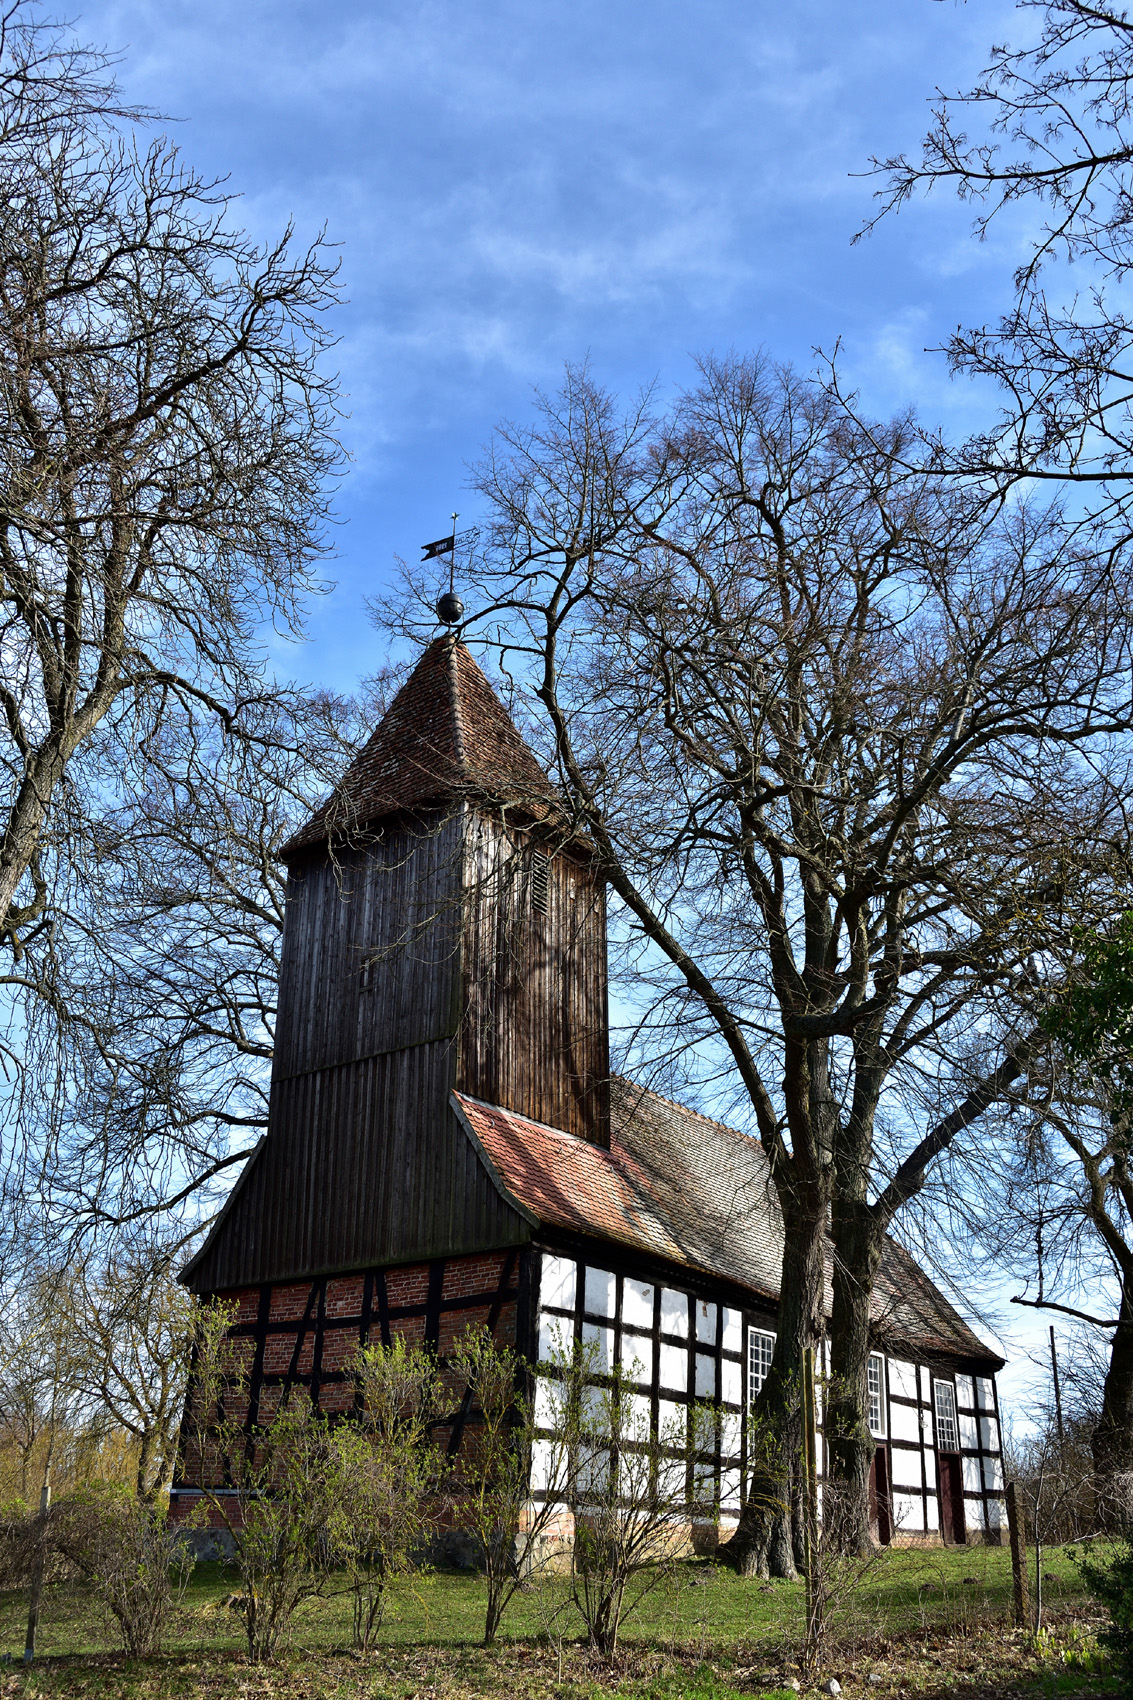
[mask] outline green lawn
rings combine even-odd
[[[287,1657],[273,1668],[248,1667],[239,1615],[229,1602],[237,1583],[220,1565],[199,1566],[160,1659],[132,1664],[125,1660],[89,1591],[62,1584],[45,1590],[36,1666],[0,1672],[0,1692],[165,1697],[200,1694],[357,1696],[372,1700],[470,1700],[474,1696],[505,1695],[508,1700],[611,1700],[614,1695],[640,1700],[723,1700],[792,1692],[783,1686],[795,1672],[803,1611],[802,1586],[744,1581],[708,1563],[690,1563],[625,1621],[623,1656],[614,1672],[600,1665],[581,1647],[579,1620],[563,1617],[561,1653],[545,1636],[547,1611],[563,1593],[536,1586],[516,1596],[496,1653],[479,1650],[484,1601],[483,1582],[476,1576],[442,1573],[397,1586],[375,1656],[363,1661],[350,1652],[350,1606],[341,1590],[307,1604],[298,1616]],[[861,1575],[836,1616],[826,1667],[850,1692],[996,1695],[1101,1693],[1092,1633],[1096,1621],[1068,1552],[1054,1550],[1043,1560],[1052,1633],[1040,1647],[1010,1628],[1010,1560],[1005,1548],[884,1553]],[[21,1595],[0,1595],[0,1653],[22,1651],[26,1606]]]

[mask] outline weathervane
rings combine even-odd
[[[452,516],[452,530],[449,536],[424,545],[422,562],[449,554],[450,578],[448,591],[442,594],[435,605],[439,621],[452,627],[459,622],[464,612],[463,602],[454,590],[454,573],[457,511]]]

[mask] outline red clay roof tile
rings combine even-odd
[[[778,1293],[782,1250],[781,1220],[764,1153],[756,1140],[617,1077],[611,1083],[611,1144],[609,1150],[506,1110],[453,1093],[454,1104],[507,1196],[539,1224],[605,1239],[726,1280],[774,1303]],[[897,1242],[889,1238],[883,1252],[871,1309],[877,1339],[889,1348],[1003,1361],[978,1339],[944,1295]]]

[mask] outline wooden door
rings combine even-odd
[[[966,1533],[961,1466],[961,1460],[957,1454],[939,1454],[938,1461],[940,1499],[941,1531],[945,1545],[950,1546],[966,1544]]]
[[[878,1544],[888,1545],[891,1540],[887,1451],[884,1446],[877,1446],[871,1462],[869,1481],[869,1501],[871,1532]]]

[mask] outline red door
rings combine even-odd
[[[869,1500],[871,1531],[874,1539],[884,1546],[891,1542],[887,1453],[885,1446],[877,1446],[871,1462],[869,1481]]]
[[[939,1454],[938,1459],[941,1523],[942,1536],[947,1546],[966,1544],[966,1535],[961,1466],[961,1460],[957,1454]]]

